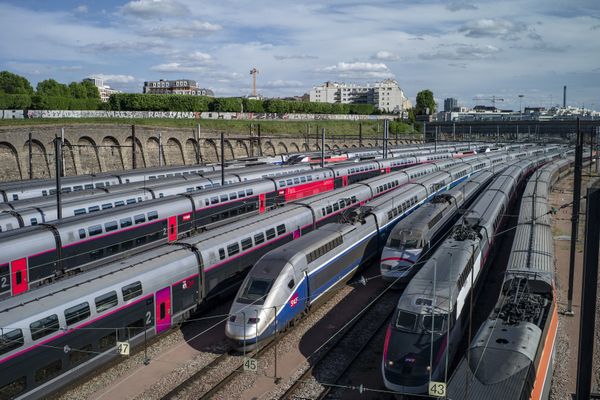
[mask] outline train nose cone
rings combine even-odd
[[[240,314],[236,315],[235,314],[230,316],[226,324],[226,335],[231,339],[236,341],[240,341],[257,338],[258,333],[258,322],[256,317],[249,317],[244,318],[244,315]]]

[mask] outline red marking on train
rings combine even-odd
[[[189,214],[184,214],[182,218],[183,221],[189,221],[191,218],[191,213],[187,213]]]
[[[266,209],[265,200],[265,194],[260,194],[259,197],[259,213],[264,213]]]
[[[168,238],[169,242],[177,240],[178,235],[177,228],[177,218],[176,216],[172,216],[168,218],[168,228],[167,226],[168,232]]]
[[[383,258],[382,257],[381,262],[389,260],[396,261],[404,261],[412,264],[416,263],[414,261],[406,258],[400,257],[386,257],[388,258]]]
[[[17,295],[22,293],[28,290],[28,283],[27,258],[20,258],[22,259],[13,260],[11,263],[11,271],[12,295]]]
[[[389,343],[391,335],[391,325],[388,325],[388,326],[385,339],[384,344],[383,356],[384,360],[387,360],[387,355]]]
[[[296,306],[297,305],[299,300],[298,297],[298,293],[295,293],[293,297],[291,298],[289,303],[292,308]]]

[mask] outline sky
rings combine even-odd
[[[436,1],[374,0],[278,1],[256,0],[136,0],[132,1],[38,0],[0,0],[0,68],[25,76],[34,84],[49,77],[66,83],[90,76],[102,77],[112,87],[130,92],[141,92],[144,80],[192,78],[201,86],[212,89],[217,96],[238,96],[250,94],[252,81],[249,72],[254,66],[258,69],[257,84],[259,93],[271,97],[301,95],[322,82],[372,83],[388,78],[396,79],[408,98],[414,101],[418,91],[430,88],[441,108],[445,97],[456,97],[464,107],[490,102],[473,98],[504,98],[497,106],[518,111],[520,94],[522,106],[549,106],[562,103],[562,86],[568,85],[567,104],[573,106],[600,109],[600,0],[520,0],[516,1],[468,0]]]

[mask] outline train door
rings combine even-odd
[[[156,292],[155,299],[156,308],[155,310],[156,332],[158,334],[171,328],[171,296],[170,287],[166,287]]]
[[[168,238],[169,242],[171,242],[177,240],[178,233],[177,230],[177,218],[176,216],[172,216],[168,218]]]
[[[299,228],[293,231],[293,238],[294,240],[300,237],[301,235],[301,229]]]
[[[266,208],[265,203],[265,194],[260,194],[259,197],[259,213],[264,213]]]
[[[28,290],[28,279],[27,262],[27,258],[22,258],[17,260],[13,260],[11,263],[11,267],[10,269],[11,273],[12,295],[17,295],[22,293]]]
[[[343,187],[348,186],[348,176],[346,175],[342,177],[342,185],[345,186]]]

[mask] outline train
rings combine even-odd
[[[128,207],[118,207],[116,203],[106,203],[103,212],[97,212],[101,207],[97,205],[74,209],[75,214],[80,209],[81,215],[0,233],[0,297],[15,296],[67,274],[73,274],[128,254],[145,250],[160,243],[170,242],[212,225],[253,212],[262,213],[273,207],[320,193],[329,191],[366,179],[402,169],[418,158],[393,158],[338,165],[289,175],[242,182],[221,187],[140,202],[136,197]],[[399,176],[402,183],[455,163],[466,162],[458,159],[449,159],[406,169]],[[9,215],[14,218],[16,211]]]
[[[495,173],[491,171],[484,171],[446,192],[437,195],[428,203],[398,223],[391,232],[381,254],[380,265],[380,272],[383,280],[390,281],[400,285],[407,283],[422,265],[424,256],[434,251],[448,228],[454,224],[460,215],[460,210],[468,206],[491,181]]]
[[[447,381],[448,367],[454,356],[469,321],[469,310],[481,287],[480,283],[487,270],[485,267],[506,217],[508,209],[517,196],[519,188],[525,178],[539,166],[561,156],[557,153],[531,157],[515,163],[499,174],[458,221],[449,235],[425,264],[410,281],[401,296],[386,333],[381,367],[385,387],[396,392],[413,394],[427,393],[429,381]]]
[[[236,290],[249,268],[266,253],[329,223],[337,222],[368,201],[388,193],[412,180],[418,180],[440,168],[433,162],[417,168],[428,172],[409,178],[406,170],[379,176],[309,198],[295,201],[267,213],[254,216],[149,250],[108,264],[0,302],[0,323],[2,339],[0,350],[0,396],[17,399],[42,397],[115,357],[117,341],[127,341],[132,345],[140,344],[146,334],[150,337],[160,334],[189,317],[190,313],[205,302]],[[505,153],[472,160],[470,164],[463,160],[455,160],[458,165],[487,167],[491,165],[490,157],[509,158]]]
[[[550,213],[551,209],[549,198],[551,189],[557,180],[568,171],[571,164],[570,160],[560,160],[543,167],[534,173],[528,182],[523,195],[515,235],[500,294],[493,311],[474,336],[468,349],[469,355],[462,357],[449,381],[447,390],[449,398],[497,400],[506,399],[528,399],[537,400],[548,399],[555,355],[558,324],[558,309],[554,271],[554,252]]]
[[[349,280],[360,265],[379,255],[392,228],[401,220],[439,193],[447,190],[491,165],[482,163],[475,165],[453,165],[446,170],[430,174],[415,183],[410,183],[369,203],[347,218],[349,223],[331,223],[294,241],[269,252],[259,260],[250,271],[241,286],[231,307],[226,327],[226,334],[238,350],[252,350],[258,343],[271,339],[276,332],[286,329],[318,305],[338,288]]]

